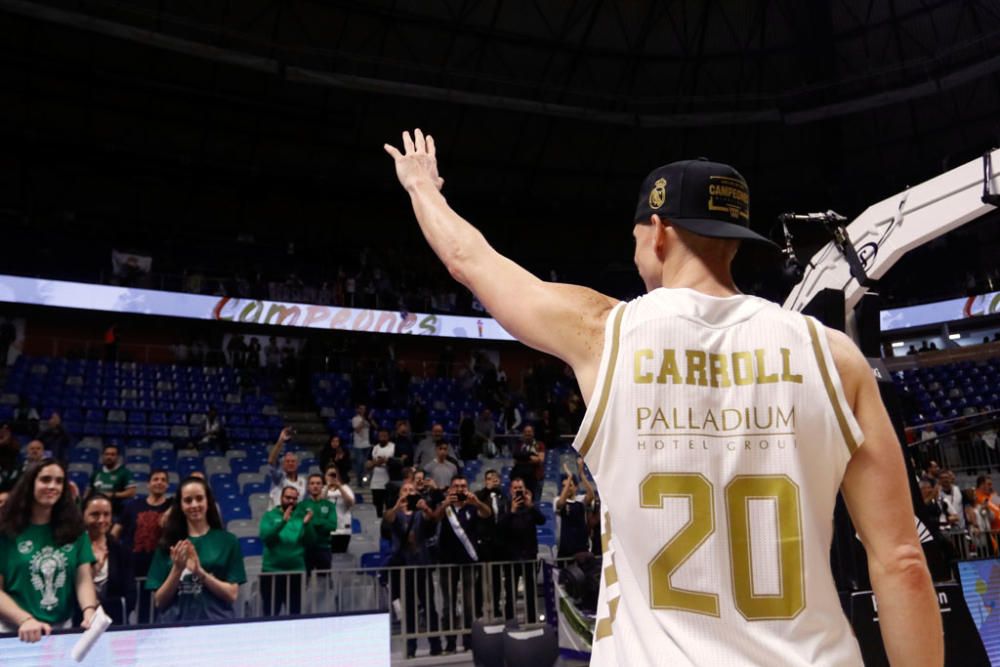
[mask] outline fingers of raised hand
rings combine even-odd
[[[411,138],[409,131],[404,131],[402,134],[402,139],[405,152],[406,155],[409,155],[415,152],[415,146],[413,141]]]
[[[426,150],[428,154],[432,157],[436,157],[436,146],[434,140],[432,136],[428,134],[425,141],[426,143]]]
[[[426,146],[425,137],[421,129],[417,128],[414,131],[415,147],[418,152],[426,152]]]
[[[386,152],[395,160],[402,159],[403,155],[399,151],[397,148],[387,143],[383,147]]]

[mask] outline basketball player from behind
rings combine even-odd
[[[867,554],[887,653],[894,666],[942,665],[943,630],[934,591],[915,531],[901,452],[866,359],[845,335],[767,301],[738,293],[729,268],[741,241],[768,242],[749,229],[749,196],[744,180],[732,167],[702,160],[673,163],[654,170],[643,183],[634,220],[635,262],[649,293],[625,304],[584,287],[542,281],[493,249],[476,229],[451,209],[442,195],[433,138],[404,132],[402,151],[386,144],[426,239],[454,278],[470,289],[505,329],[523,343],[564,360],[573,368],[588,408],[575,444],[594,475],[604,498],[604,567],[591,665],[861,665],[861,652],[841,608],[829,564],[835,498],[841,489]]]

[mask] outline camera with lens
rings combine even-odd
[[[462,491],[464,492],[458,492],[456,493],[456,497],[459,502],[463,502],[466,500],[467,496],[466,492]]]
[[[407,496],[407,507],[410,512],[416,511],[418,503],[421,497],[417,494],[411,494]]]

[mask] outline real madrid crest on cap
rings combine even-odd
[[[704,237],[739,239],[761,242],[777,248],[773,242],[749,229],[749,190],[741,174],[731,166],[701,158],[671,163],[660,167],[647,174],[642,186],[633,222],[647,225],[654,214],[663,222]]]
[[[649,197],[649,206],[653,209],[660,209],[664,204],[666,197],[666,186],[667,182],[665,178],[660,178],[655,181],[653,188],[650,192]]]

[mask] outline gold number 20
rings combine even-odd
[[[802,531],[798,486],[786,475],[744,475],[735,477],[725,488],[725,497],[734,598],[737,609],[748,620],[793,619],[805,607]],[[700,473],[652,473],[640,483],[640,503],[643,508],[660,510],[666,498],[686,498],[690,505],[690,519],[660,550],[648,566],[651,607],[655,609],[673,609],[715,616],[719,615],[718,594],[683,589],[672,586],[671,577],[708,538],[716,530],[713,485]],[[774,500],[777,508],[779,589],[778,594],[756,594],[753,589],[749,504],[750,500]]]

